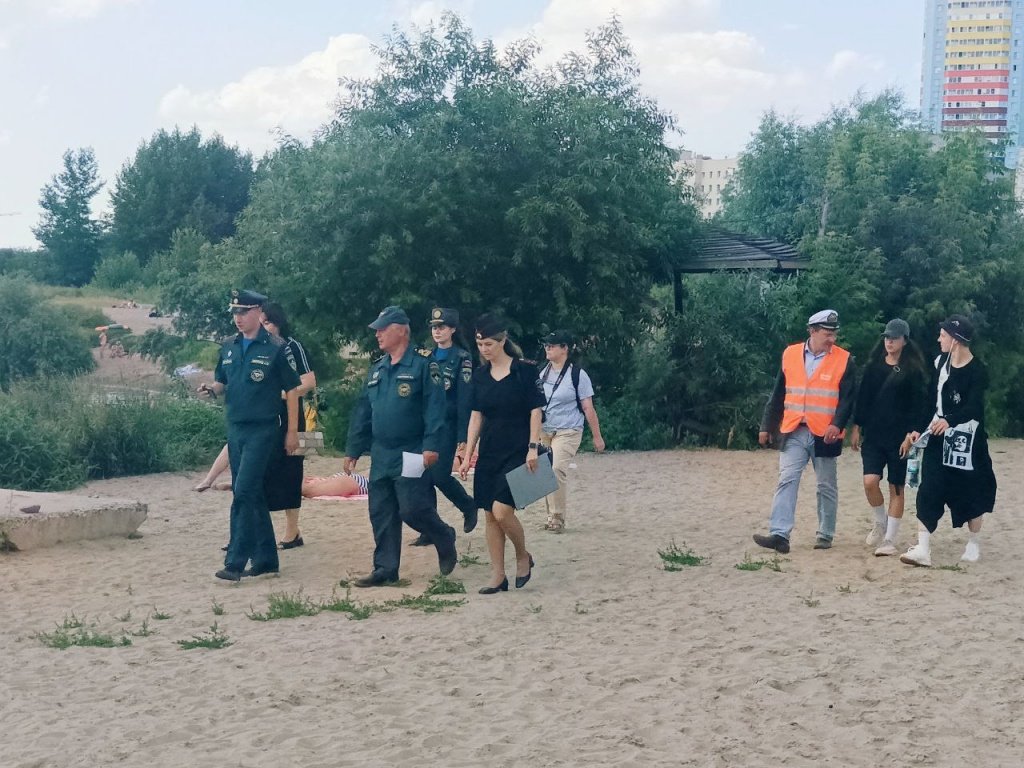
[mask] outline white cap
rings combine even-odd
[[[832,309],[825,309],[813,314],[808,320],[808,326],[817,326],[828,329],[834,330],[839,328],[839,317],[837,312]]]

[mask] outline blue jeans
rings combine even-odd
[[[795,515],[800,478],[809,460],[813,465],[817,481],[817,502],[818,524],[817,537],[831,541],[835,534],[838,500],[837,475],[837,459],[833,457],[820,458],[814,456],[814,435],[803,425],[793,432],[786,435],[784,444],[780,452],[778,485],[774,497],[770,521],[770,533],[789,539],[795,522]]]

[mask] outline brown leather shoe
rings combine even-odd
[[[760,546],[765,548],[774,550],[781,554],[788,554],[790,551],[790,543],[787,539],[779,535],[767,535],[755,534],[753,537],[754,542]]]

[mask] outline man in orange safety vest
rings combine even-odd
[[[841,451],[845,426],[852,416],[855,399],[856,379],[854,360],[848,351],[835,345],[840,318],[835,310],[825,309],[808,318],[808,340],[788,346],[782,356],[782,365],[763,415],[759,435],[759,444],[769,446],[776,432],[780,450],[779,479],[772,506],[769,535],[754,534],[754,540],[758,545],[784,554],[790,551],[790,535],[794,526],[798,490],[802,473],[809,460],[813,465],[817,481],[817,503],[818,527],[814,549],[830,549],[834,538],[838,502],[837,459]]]

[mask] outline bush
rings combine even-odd
[[[112,254],[105,257],[100,261],[95,270],[92,282],[96,287],[108,290],[116,290],[134,289],[143,283],[143,270],[136,255],[131,252],[125,252],[121,254]]]
[[[155,396],[141,393],[107,391],[67,379],[50,379],[15,386],[8,394],[0,395],[0,486],[22,490],[45,491],[67,490],[88,479],[191,469],[209,461],[225,442],[224,422],[220,410],[193,399],[168,394]]]
[[[7,390],[16,380],[39,375],[74,375],[91,370],[95,364],[91,354],[89,337],[69,320],[67,314],[45,302],[40,292],[33,283],[23,278],[0,276],[0,390]]]
[[[340,379],[318,387],[320,429],[324,432],[325,448],[344,455],[351,414],[362,391],[367,371],[367,361],[362,359],[347,359],[344,372]]]

